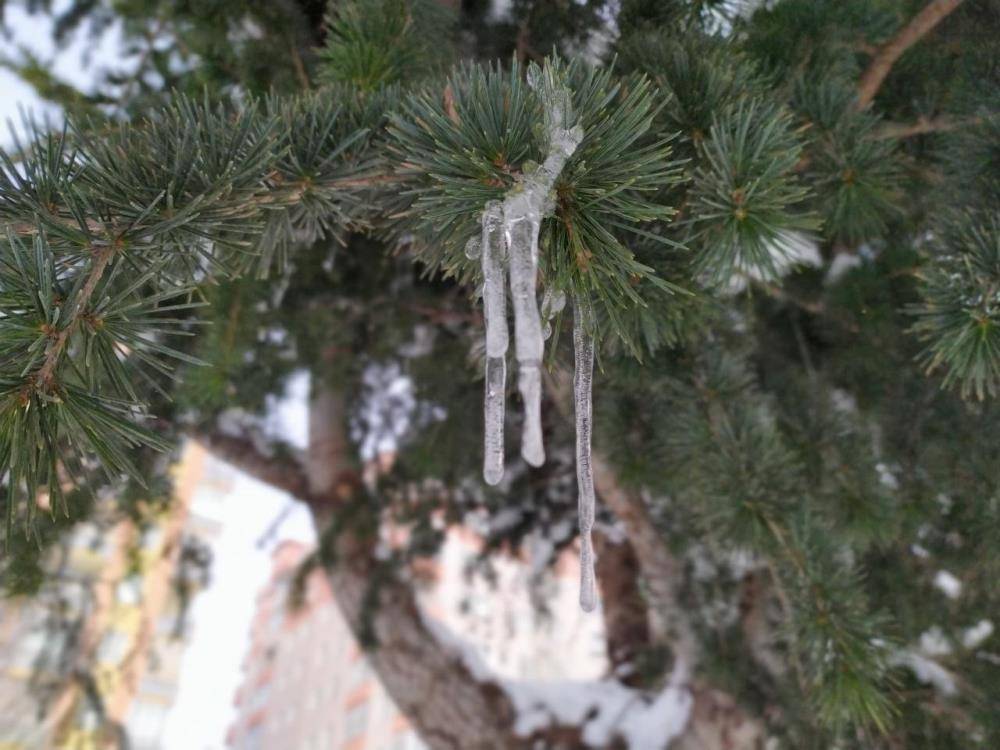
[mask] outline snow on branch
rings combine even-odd
[[[516,736],[527,739],[557,728],[577,727],[583,747],[606,747],[618,739],[630,750],[662,750],[685,731],[691,717],[694,700],[687,682],[688,672],[686,666],[677,666],[663,689],[655,694],[630,688],[614,680],[577,681],[534,681],[504,680],[492,673],[472,647],[440,622],[424,616],[424,626],[443,648],[451,652],[476,681],[497,686],[509,700],[514,710],[513,731]]]

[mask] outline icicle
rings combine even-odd
[[[506,312],[505,270],[504,265],[505,255],[504,238],[501,232],[503,216],[501,204],[497,201],[492,201],[487,204],[482,216],[481,262],[484,280],[484,319],[486,331],[486,348],[488,357],[504,357],[508,347],[508,334]]]
[[[529,464],[540,467],[545,461],[541,424],[541,366],[544,353],[544,337],[536,292],[539,234],[543,216],[552,209],[552,189],[567,160],[582,140],[583,132],[579,125],[568,130],[563,126],[570,112],[570,94],[564,87],[557,86],[550,72],[532,66],[529,70],[528,84],[538,91],[546,105],[545,122],[549,143],[548,155],[541,166],[525,170],[522,182],[506,196],[503,206],[504,228],[510,262],[510,281],[515,323],[515,352],[518,363],[518,385],[525,407],[521,453]]]
[[[584,131],[578,126],[568,129],[564,126],[571,117],[570,92],[557,81],[552,70],[532,66],[528,71],[529,85],[537,91],[545,105],[544,120],[549,152],[541,166],[525,167],[521,182],[506,195],[502,204],[496,201],[488,203],[481,218],[482,234],[478,242],[473,238],[467,243],[466,254],[470,259],[481,258],[484,281],[483,292],[486,333],[485,439],[484,478],[490,484],[497,484],[503,476],[503,426],[506,367],[505,356],[508,346],[504,284],[504,262],[509,263],[510,283],[515,323],[515,353],[518,363],[518,385],[525,407],[521,454],[530,465],[539,466],[545,461],[541,424],[541,372],[545,337],[536,293],[540,227],[543,217],[553,210],[553,187],[567,160],[582,140]],[[553,298],[547,306],[549,318],[565,304],[564,295],[561,302]]]
[[[537,269],[537,233],[541,217],[533,206],[521,206],[518,199],[526,196],[523,192],[512,202],[509,198],[505,205],[506,232],[510,262],[510,282],[515,324],[515,353],[518,363],[518,386],[525,408],[521,448],[521,454],[528,463],[534,466],[542,465],[545,459],[541,427],[541,366],[544,350],[541,321],[535,292]],[[516,207],[508,214],[508,203]]]
[[[591,457],[592,403],[592,391],[594,344],[592,315],[589,302],[578,297],[574,302],[574,326],[573,331],[575,362],[574,385],[574,398],[576,429],[576,466],[578,485],[578,507],[581,548],[580,564],[581,568],[580,603],[584,611],[592,611],[596,605],[594,558],[591,534],[595,517],[595,496]]]
[[[543,317],[550,319],[561,312],[565,308],[566,300],[566,294],[560,290],[553,291],[550,286],[544,291],[541,305]]]
[[[487,357],[485,369],[485,389],[484,408],[485,436],[483,474],[487,484],[494,485],[500,482],[504,473],[504,430],[506,375],[506,357]]]
[[[485,422],[483,475],[486,482],[491,485],[499,484],[504,472],[504,429],[506,374],[506,353],[508,345],[504,259],[504,240],[502,232],[502,206],[497,200],[488,203],[481,217],[482,235],[479,243],[484,281],[483,290],[486,348],[484,411]]]
[[[543,294],[541,305],[541,315],[543,323],[543,329],[542,334],[544,340],[548,340],[551,336],[553,331],[552,324],[553,318],[564,309],[566,298],[565,292],[559,291],[553,292],[552,287],[547,287]]]

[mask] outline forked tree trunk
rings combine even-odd
[[[367,630],[378,642],[368,658],[390,696],[431,748],[438,750],[516,750],[541,747],[550,750],[594,747],[584,740],[584,725],[564,725],[552,715],[545,727],[526,735],[515,732],[517,709],[503,682],[475,663],[443,626],[429,623],[422,614],[411,586],[398,578],[379,584],[377,605],[370,602],[372,573],[377,565],[373,539],[343,531],[336,542],[336,564],[327,571],[334,598],[357,638]],[[252,442],[219,435],[199,437],[218,455],[263,480],[296,494],[310,505],[319,528],[357,498],[361,478],[348,459],[342,398],[325,391],[313,399],[310,412],[310,444],[303,468],[294,461],[252,455]],[[651,574],[648,568],[656,557],[653,529],[641,533],[641,551],[629,539],[601,542],[607,559],[601,564],[604,607],[612,665],[643,647],[656,628],[664,628],[662,613],[653,611],[649,597],[642,596],[635,576]],[[756,750],[763,746],[762,724],[746,715],[728,695],[688,680],[692,664],[682,663],[683,689],[689,689],[693,703],[685,730],[670,747],[686,750]],[[642,516],[636,498],[621,495],[609,503],[616,512],[627,511],[626,498],[633,514],[626,522],[630,538]],[[660,580],[649,592],[664,598],[676,583]],[[625,748],[629,745],[613,732],[602,747]],[[682,635],[681,652],[690,653]],[[660,561],[677,573],[667,557]],[[641,749],[652,750],[666,745],[662,743]],[[643,700],[643,692],[635,690],[636,700]],[[623,568],[611,570],[612,561]],[[658,600],[657,609],[669,604]]]

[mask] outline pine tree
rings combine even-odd
[[[315,3],[232,2],[201,6],[144,2],[113,5],[140,52],[136,76],[87,101],[42,75],[43,90],[73,106],[65,132],[40,132],[3,157],[0,193],[0,453],[7,549],[2,564],[8,591],[38,588],[45,548],[88,512],[90,494],[111,489],[125,512],[160,492],[164,453],[189,436],[244,470],[308,503],[324,533],[316,558],[390,694],[432,747],[988,748],[1000,744],[1000,588],[1000,462],[995,445],[1000,384],[1000,6],[993,0],[784,0],[763,4],[719,0],[519,1],[498,14],[488,2],[337,0],[320,26]],[[441,543],[431,517],[483,512],[493,519],[486,558],[547,538],[555,551],[576,543],[577,500],[591,476],[599,500],[592,532],[611,672],[595,696],[628,695],[630,709],[592,697],[592,711],[573,718],[482,670],[419,615],[408,565]],[[418,401],[393,466],[373,479],[365,438],[392,425],[365,420],[366,372],[393,365],[414,381]],[[310,446],[303,454],[263,430],[259,417],[293,372],[311,375]],[[504,273],[510,267],[514,325],[510,358],[490,338],[506,328]],[[378,528],[392,522],[412,529],[406,549],[377,550]],[[60,30],[112,12],[100,3],[74,3]],[[551,330],[541,364],[531,330],[535,295]],[[593,356],[593,452],[579,403]],[[483,442],[507,464],[483,481]],[[640,719],[662,728],[653,740],[631,734]],[[534,234],[517,239],[513,199]],[[662,724],[669,708],[686,716],[680,728]],[[945,572],[961,583],[944,592],[934,583]]]

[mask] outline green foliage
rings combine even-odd
[[[294,247],[332,237],[343,240],[349,232],[364,228],[372,223],[371,190],[366,188],[366,182],[374,178],[375,155],[372,146],[374,130],[381,124],[387,104],[386,94],[365,96],[342,87],[285,99],[274,97],[268,100],[267,106],[284,138],[283,148],[268,177],[271,184],[293,186],[294,195],[279,210],[267,211],[267,223],[257,242],[257,256],[253,260],[262,276],[266,276],[275,263],[281,269],[287,268],[289,254]]]
[[[670,132],[676,131],[685,136],[692,149],[705,138],[719,112],[763,90],[764,80],[755,72],[753,64],[735,44],[712,37],[690,35],[679,38],[662,30],[648,30],[624,38],[618,45],[621,66],[626,70],[638,70],[649,75],[661,90],[665,100],[661,113],[661,127]],[[685,151],[684,156],[696,155]]]
[[[913,329],[929,345],[923,360],[929,372],[942,367],[945,371],[944,386],[960,385],[963,396],[973,394],[980,399],[1000,393],[1000,220],[995,212],[984,211],[979,213],[953,214],[942,220],[930,241],[937,251],[930,266],[923,271],[922,304],[913,311],[919,318]]]
[[[454,23],[454,14],[446,5],[434,0],[351,0],[332,3],[326,20],[327,37],[320,54],[324,81],[348,85],[362,91],[375,91],[385,86],[417,78],[440,70],[450,62],[452,51],[449,37]]]
[[[574,64],[555,75],[565,76],[571,91],[574,116],[586,134],[555,184],[555,215],[542,223],[540,274],[555,288],[597,299],[613,333],[629,336],[620,318],[626,310],[647,303],[635,292],[641,281],[660,291],[675,291],[677,287],[655,276],[652,268],[639,262],[621,240],[622,233],[642,234],[641,224],[671,219],[672,208],[650,202],[648,197],[679,178],[666,141],[649,138],[655,111],[649,82],[640,78],[614,83],[609,72]],[[474,278],[479,268],[463,254],[467,239],[479,233],[479,218],[487,201],[500,199],[545,157],[541,131],[532,125],[541,121],[543,101],[523,82],[518,64],[510,69],[467,67],[456,72],[448,81],[445,100],[427,91],[410,96],[392,122],[393,150],[400,162],[399,171],[413,200],[405,215],[428,242],[422,261],[464,279]]]
[[[996,102],[994,52],[981,43],[995,8],[969,2],[897,64],[869,110],[856,110],[857,82],[873,54],[919,7],[909,0],[780,0],[741,17],[735,3],[627,0],[619,14],[615,64],[600,64],[610,3],[515,2],[502,18],[475,1],[451,13],[430,0],[173,3],[131,0],[114,5],[139,61],[137,73],[83,100],[27,58],[17,70],[78,113],[66,134],[36,135],[4,157],[0,180],[0,506],[15,531],[0,572],[11,591],[40,587],[45,549],[88,508],[85,491],[110,487],[135,517],[174,428],[204,428],[230,408],[253,422],[301,370],[344,392],[349,420],[365,403],[364,372],[373,362],[397,365],[434,419],[415,416],[385,486],[337,514],[317,562],[334,564],[341,532],[372,534],[383,512],[412,529],[412,546],[373,566],[369,606],[407,560],[437,548],[439,518],[459,519],[472,508],[489,517],[488,552],[549,540],[554,551],[571,545],[576,510],[570,429],[554,404],[543,413],[550,460],[539,470],[511,461],[502,496],[482,488],[470,437],[481,430],[481,325],[473,302],[480,268],[463,254],[486,204],[516,189],[546,155],[547,98],[524,81],[540,71],[569,90],[573,109],[562,125],[582,127],[585,137],[559,176],[540,238],[541,285],[595,299],[601,341],[595,440],[631,491],[640,492],[679,565],[677,596],[706,653],[700,668],[763,716],[780,747],[965,747],[1000,736],[992,695],[997,665],[961,640],[968,627],[995,616],[1000,472],[992,442],[1000,415],[989,399],[1000,387],[1000,239]],[[898,659],[938,626],[954,648],[941,665],[964,678],[956,695],[941,695]],[[61,19],[59,33],[82,27],[111,6],[78,2]],[[945,601],[931,583],[937,570],[953,570],[963,583],[961,602]],[[557,318],[548,363],[558,369],[569,360],[565,319]],[[762,658],[748,610],[761,614],[773,659]],[[806,242],[816,245],[816,268],[787,272]],[[966,403],[920,372],[923,365],[978,402]],[[661,671],[669,664],[654,647],[646,668]],[[273,456],[292,461],[290,448],[277,444]],[[746,294],[734,276],[754,280]]]
[[[803,147],[791,125],[791,113],[761,100],[750,100],[726,109],[715,118],[707,137],[700,147],[701,162],[694,175],[688,224],[691,232],[691,242],[699,252],[697,269],[715,283],[727,281],[735,272],[751,272],[769,279],[778,275],[781,262],[792,254],[796,240],[793,233],[814,230],[818,225],[802,205],[809,192],[794,173]]]
[[[897,3],[873,2],[869,0],[786,0],[757,9],[746,29],[746,50],[767,70],[783,77],[801,70],[824,78],[845,76],[855,80],[863,68],[859,53],[862,43],[876,44],[888,38],[903,15],[894,13],[889,6]]]
[[[791,564],[799,574],[791,578],[789,585],[798,603],[793,622],[795,646],[803,655],[805,676],[812,688],[812,699],[821,722],[835,730],[849,730],[861,723],[886,734],[897,709],[887,689],[892,687],[892,679],[888,676],[890,644],[885,643],[885,618],[872,615],[864,591],[863,579],[856,571],[834,560],[835,552],[816,527],[806,520],[788,547]],[[798,550],[809,550],[807,555],[799,554]]]
[[[898,216],[902,177],[900,164],[895,157],[897,145],[893,140],[878,136],[879,119],[868,112],[858,112],[854,106],[854,91],[846,82],[835,79],[800,78],[796,83],[792,106],[807,121],[804,180],[813,188],[816,209],[822,218],[824,236],[835,242],[853,246],[884,235],[891,220]]]

